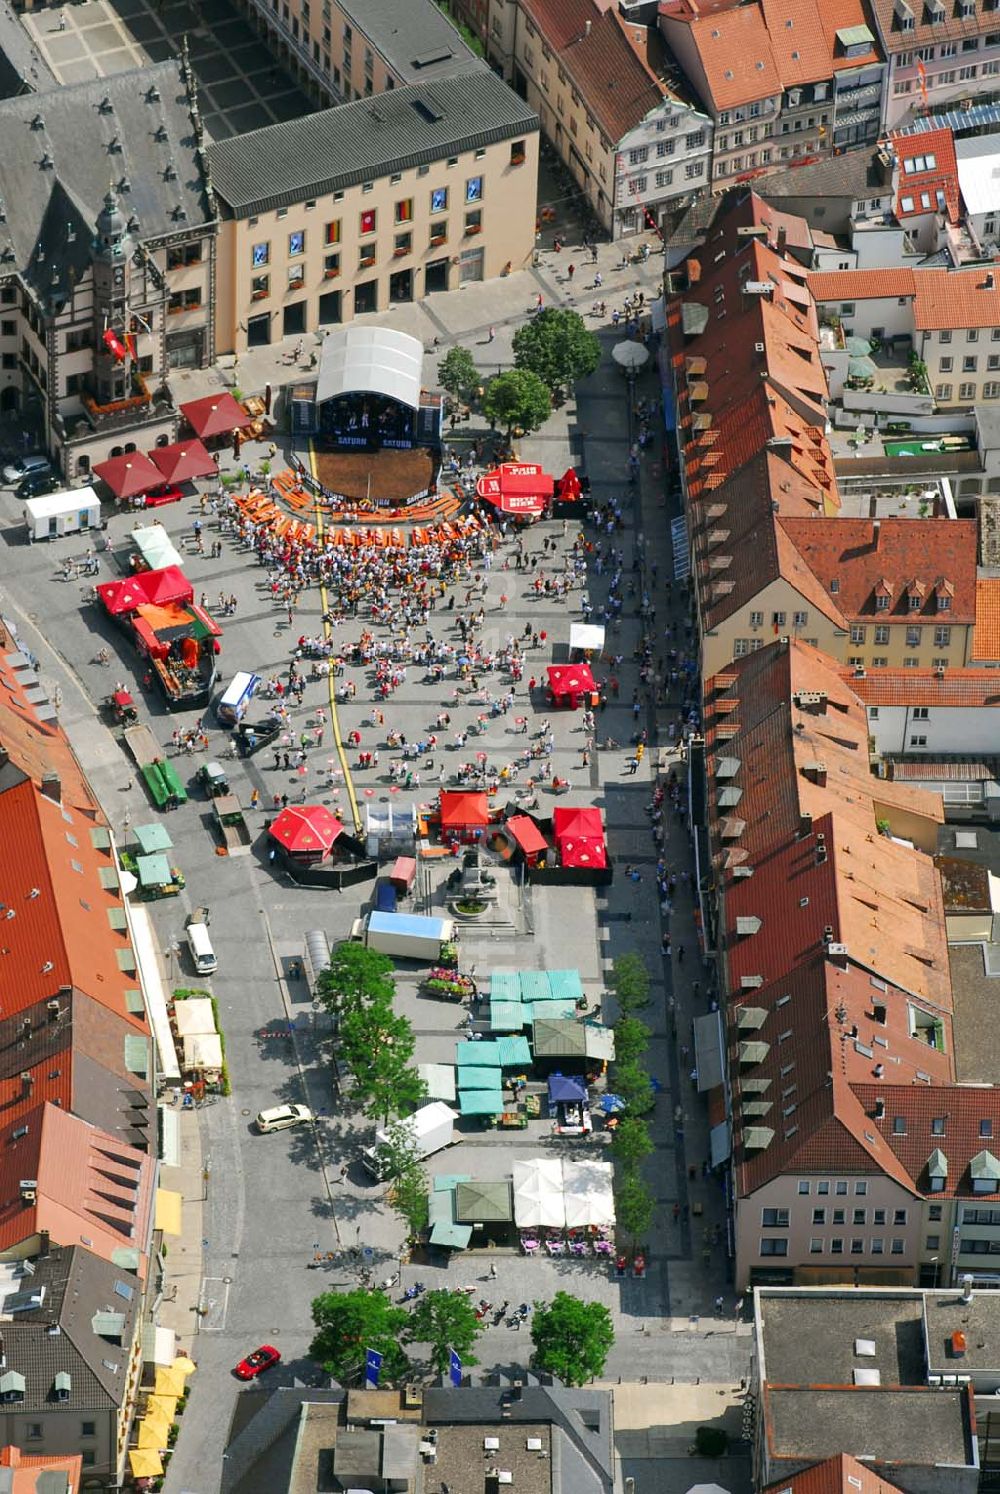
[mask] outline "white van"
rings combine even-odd
[[[223,725],[234,725],[241,721],[254,695],[261,684],[261,677],[251,672],[241,671],[236,673],[216,706],[216,713],[219,720]]]
[[[186,935],[189,948],[196,970],[201,975],[209,975],[217,970],[217,959],[211,942],[206,924],[202,922],[191,922],[186,929]]]

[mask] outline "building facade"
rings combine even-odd
[[[1000,97],[1000,28],[992,0],[960,0],[951,4],[937,0],[872,0],[872,10],[888,68],[884,97],[883,126],[892,130],[922,115],[959,110],[968,103],[991,103]]]

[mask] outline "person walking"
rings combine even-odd
[[[567,273],[569,281],[572,282],[575,272],[575,264],[570,263],[567,269]]]
[[[491,325],[488,332],[488,342],[491,343],[495,342],[496,332],[495,326]]]

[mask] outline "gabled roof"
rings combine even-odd
[[[108,1262],[132,1260],[143,1279],[147,1270],[156,1165],[150,1156],[51,1104],[43,1104],[14,1127],[5,1122],[0,1151],[0,1251],[9,1251],[46,1229],[54,1244],[81,1245]],[[36,1182],[36,1199],[28,1204],[22,1201],[19,1184],[26,1178]]]
[[[983,662],[1000,662],[1000,577],[977,578],[975,604],[975,625],[971,659]]]
[[[65,1455],[51,1454],[25,1454],[17,1446],[9,1445],[0,1449],[0,1467],[11,1470],[9,1482],[2,1485],[6,1494],[70,1494],[82,1485],[82,1453]]]
[[[870,671],[859,677],[853,670],[844,669],[844,677],[850,687],[867,706],[884,707],[933,706],[940,708],[987,708],[1000,707],[1000,679],[993,670],[953,669],[942,671],[903,669],[881,669]]]
[[[838,606],[845,617],[897,624],[933,622],[958,625],[973,623],[976,615],[976,565],[979,531],[975,520],[924,519],[806,519],[779,518],[779,524],[827,593],[835,582]],[[879,591],[888,593],[888,608],[878,609],[875,598]],[[915,597],[921,602],[916,609],[910,605]]]
[[[0,652],[0,683],[4,708],[0,714],[0,793],[23,775],[40,784],[44,777],[53,775],[59,779],[59,792],[64,802],[92,817],[95,823],[100,822],[100,813],[67,739],[60,729],[55,711],[43,699],[44,693],[37,675],[25,655],[7,645]],[[3,762],[4,753],[9,761]]]
[[[914,306],[914,323],[917,330],[980,328],[994,328],[1000,326],[1000,275],[980,265],[969,269],[945,270],[930,269],[914,271],[916,295]]]
[[[808,280],[809,290],[817,303],[850,302],[872,299],[912,297],[916,294],[914,270],[904,267],[892,267],[839,271],[816,271],[811,273]]]
[[[901,1494],[902,1486],[890,1482],[868,1464],[846,1454],[839,1454],[794,1475],[784,1477],[763,1489],[762,1494]]]
[[[893,1085],[890,1089],[871,1082],[854,1086],[859,1100],[919,1191],[931,1194],[930,1174],[944,1175],[944,1185],[933,1190],[934,1197],[980,1197],[995,1203],[1000,1189],[1000,1089],[977,1085],[940,1087]],[[997,1187],[992,1193],[987,1186],[975,1193],[972,1184],[972,1172],[986,1180],[994,1170],[997,1174]],[[985,1151],[997,1165],[992,1170],[988,1157],[982,1166],[973,1166]],[[884,1113],[879,1117],[876,1113],[876,1100],[884,1099]],[[931,1160],[936,1151],[942,1155]]]
[[[958,170],[953,132],[948,128],[941,128],[916,135],[894,134],[889,137],[898,165],[895,210],[897,218],[902,220],[928,211],[941,212],[938,196],[940,191],[948,221],[957,222],[959,214],[959,193]],[[927,194],[928,202],[924,203],[922,194]],[[904,199],[911,202],[911,206],[905,206]]]
[[[705,102],[716,112],[782,93],[782,83],[762,10],[756,3],[727,9],[702,7],[694,0],[661,0],[659,14],[669,44],[673,24],[686,25],[702,66],[708,97]]]
[[[924,45],[965,40],[996,30],[996,15],[987,0],[973,0],[973,14],[964,17],[957,5],[946,0],[939,19],[932,21],[930,11],[924,0],[874,0],[870,0],[884,48],[888,53],[911,52]],[[914,24],[904,29],[903,17],[907,13]]]

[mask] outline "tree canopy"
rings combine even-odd
[[[614,1332],[610,1312],[602,1303],[584,1302],[569,1293],[559,1291],[549,1304],[536,1302],[531,1331],[535,1351],[534,1363],[537,1368],[553,1374],[568,1385],[581,1385],[587,1380],[601,1375],[614,1340]]]
[[[625,1170],[615,1194],[616,1216],[618,1227],[635,1242],[649,1233],[652,1222],[656,1200],[634,1164]]]
[[[317,978],[317,991],[322,1002],[336,1016],[340,1016],[348,1009],[381,1000],[391,1004],[395,993],[394,965],[389,957],[356,941],[345,941],[336,945],[332,952],[329,966]]]
[[[458,403],[467,403],[481,382],[481,378],[471,353],[463,347],[455,346],[450,349],[438,363],[438,377],[442,387]]]
[[[467,1294],[457,1291],[433,1290],[418,1298],[410,1316],[408,1339],[412,1342],[427,1342],[431,1346],[430,1363],[437,1373],[444,1374],[448,1367],[451,1348],[459,1355],[465,1366],[474,1366],[479,1361],[470,1353],[484,1325],[475,1317],[475,1309]]]
[[[309,1355],[318,1361],[326,1372],[342,1383],[348,1383],[364,1369],[366,1350],[374,1349],[383,1355],[382,1378],[386,1383],[401,1379],[408,1369],[409,1361],[401,1345],[409,1320],[408,1312],[394,1305],[383,1293],[359,1288],[349,1292],[333,1291],[322,1294],[312,1301],[312,1315],[317,1331],[310,1346]]]
[[[614,961],[609,986],[614,993],[620,1012],[624,1015],[633,1015],[649,1005],[649,973],[641,957],[633,952],[628,952],[621,955]]]
[[[340,1053],[354,1075],[353,1097],[360,1109],[370,1118],[384,1121],[393,1116],[403,1116],[413,1110],[425,1093],[425,1086],[412,1062],[415,1045],[413,1030],[408,1019],[393,1012],[391,1004],[380,1001],[365,1007],[350,1009],[341,1018],[339,1033]]]
[[[427,1225],[429,1216],[428,1183],[421,1166],[414,1159],[392,1177],[388,1198],[393,1209],[403,1219],[409,1238],[413,1239],[420,1235]]]
[[[538,313],[517,330],[512,341],[516,367],[536,374],[550,391],[564,390],[593,373],[600,362],[601,346],[597,336],[589,330],[578,312],[552,307]]]
[[[482,403],[483,412],[492,426],[504,428],[508,442],[515,427],[527,432],[538,429],[551,414],[551,397],[545,383],[534,373],[526,369],[515,368],[495,376],[486,386]]]

